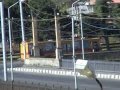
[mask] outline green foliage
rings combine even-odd
[[[11,17],[15,17],[15,18],[19,16],[19,7],[20,6],[16,5],[10,9],[11,15]],[[18,1],[15,0],[4,0],[5,7],[7,8],[11,6],[12,5]]]
[[[56,6],[62,14],[66,13],[66,9],[67,10],[69,6],[69,2],[71,1],[68,0],[50,0],[54,2]]]
[[[96,12],[98,16],[104,16],[107,15],[105,14],[109,12],[108,5],[107,1],[108,2],[112,1],[110,0],[97,0],[96,3],[95,8],[95,12]]]
[[[50,0],[34,0],[36,1],[32,0],[29,0],[28,4],[31,6],[30,8],[32,11],[34,17],[37,17],[35,18],[42,21],[38,21],[37,24],[37,29],[39,33],[38,34],[39,40],[41,41],[42,40],[46,40],[47,37],[48,39],[49,34],[48,36],[48,32],[44,31],[46,30],[50,31],[48,30],[51,26],[50,23],[51,25],[51,21],[46,19],[50,19],[53,20],[54,16],[54,14],[55,4]]]
[[[119,24],[120,24],[119,18],[117,21],[117,19],[115,20],[111,20],[110,18],[113,17],[118,18],[120,15],[120,5],[112,3],[112,0],[97,0],[95,7],[95,13],[97,13],[97,15],[101,17],[105,17],[105,18],[109,16],[111,16],[109,18],[108,20],[104,19],[102,19],[101,23],[101,27],[105,27],[108,28],[108,30],[103,30],[101,31],[105,34],[103,35],[106,35],[105,37],[107,50],[109,50],[110,49],[109,44],[109,39],[107,35],[110,35],[115,34],[119,34],[120,32],[118,31],[114,31],[115,28],[116,29],[120,28]],[[112,21],[112,23],[109,23],[109,21]],[[109,30],[109,27],[110,29],[114,29],[113,30]]]
[[[120,4],[115,4],[114,6],[113,4],[112,11],[112,16],[115,17],[120,17]]]
[[[119,18],[120,16],[120,4],[115,4],[115,6],[114,4],[111,12],[112,16],[112,17],[117,18]],[[120,20],[119,19],[115,19],[114,22],[114,23],[116,26],[116,27],[120,28]],[[117,33],[118,33],[118,32],[117,31]]]
[[[16,2],[16,0],[4,0],[5,6],[7,6],[8,7]]]
[[[41,40],[42,37],[45,41],[46,39],[47,38],[54,38],[55,36],[54,29],[53,32],[49,33],[50,31],[47,29],[51,28],[52,30],[54,27],[54,11],[56,8],[58,12],[59,11],[64,14],[67,12],[65,12],[68,7],[68,1],[70,0],[27,0],[26,4],[23,3],[22,6],[23,4],[23,13],[24,19],[30,19],[31,11],[32,11],[34,18],[35,16],[37,20],[41,20],[43,21],[38,21],[37,23],[37,27],[39,34]],[[14,33],[14,37],[18,37],[18,38],[13,39],[18,42],[21,42],[21,30],[20,23],[19,19],[17,22],[17,20],[13,20],[12,27]],[[10,11],[11,17],[16,18],[20,18],[19,2],[18,4],[11,8]],[[31,36],[27,36],[27,33],[28,35],[30,31],[31,32],[31,22],[27,21],[26,23],[26,20],[24,24],[25,28],[25,34],[26,38],[31,39]],[[9,7],[18,1],[19,0],[4,0],[5,7],[7,8]],[[45,19],[49,19],[53,20],[52,22],[49,20],[43,20]],[[48,31],[49,32],[44,31],[44,30],[48,30]],[[30,7],[27,6],[29,5]],[[30,29],[28,29],[29,27]],[[42,31],[44,32],[41,32]]]
[[[48,13],[49,14],[53,13],[53,11],[54,7],[55,9],[55,5],[52,1],[51,3],[51,0],[34,0],[36,1],[32,0],[29,0],[28,4],[34,8],[35,10],[33,11],[37,14],[36,15],[41,17],[41,18],[45,17],[49,17]]]

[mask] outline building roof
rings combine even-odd
[[[97,0],[90,0],[90,5],[95,5],[96,1]]]
[[[80,2],[90,2],[90,5],[95,5],[96,1],[97,0],[80,0]],[[71,4],[77,0],[68,0],[70,6],[73,5]]]
[[[120,0],[112,0],[114,4],[115,3],[119,3],[120,5]]]

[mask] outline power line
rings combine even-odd
[[[120,29],[116,29],[106,28],[96,26],[83,22],[85,24],[92,27],[104,30],[120,30]]]
[[[14,21],[12,22],[19,26],[22,26],[20,25]],[[29,30],[31,29],[28,27],[24,27]]]
[[[120,21],[120,16],[119,18],[117,17],[118,18],[113,17],[109,18],[110,17],[103,17],[105,18],[101,17],[96,17],[84,16],[83,18],[93,19],[102,20],[118,20],[119,19]]]
[[[86,34],[86,36],[96,36],[103,37],[101,36],[105,37],[106,36],[113,37],[117,36],[116,37],[120,36],[120,34],[116,34],[108,35],[95,35],[91,34],[93,35],[89,34]]]
[[[54,18],[49,18],[51,19],[41,19],[43,20],[39,19],[36,19],[35,21],[54,21]],[[23,21],[32,21],[30,22],[34,21],[34,20],[28,19],[23,19]],[[13,18],[13,20],[20,21],[20,19],[18,18]]]
[[[64,28],[70,25],[71,23],[72,22],[69,23],[62,26],[60,26],[60,28]],[[19,24],[14,21],[12,22],[14,23],[19,26],[21,26]],[[31,30],[31,28],[27,27],[25,27],[26,29]],[[47,31],[50,30],[52,29],[48,29],[47,27]],[[52,30],[54,30],[53,28]]]
[[[54,18],[47,19],[41,18],[43,19],[37,19],[34,21],[42,21],[40,22],[45,21],[49,21],[53,22],[54,20]],[[64,19],[69,17],[65,16],[64,17],[60,17],[58,18],[59,20]],[[9,19],[12,20],[20,21],[20,18],[12,18],[14,19]],[[27,19],[23,19],[23,21],[31,21],[31,22],[35,20]]]
[[[25,3],[29,8],[38,12],[39,13],[41,13],[46,14],[50,16],[54,16],[54,15],[43,12],[41,12],[30,5],[26,3]]]

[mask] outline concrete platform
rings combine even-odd
[[[30,59],[26,59],[24,62],[25,65],[31,65],[44,66],[50,66],[59,67],[59,61],[54,58],[28,58]]]

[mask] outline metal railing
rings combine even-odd
[[[120,62],[114,62],[110,61],[112,62],[106,61],[99,61],[95,60],[97,61],[93,60],[95,61],[91,60],[93,61],[88,61],[88,63],[91,67],[92,65],[92,68],[96,71],[109,71],[120,72]],[[62,68],[69,69],[73,69],[73,64],[72,60],[66,60],[68,59],[64,60],[63,60],[62,64]]]
[[[120,71],[120,62],[116,62],[102,61],[89,61],[89,63],[94,69],[95,70],[107,71],[111,71],[118,72]]]

